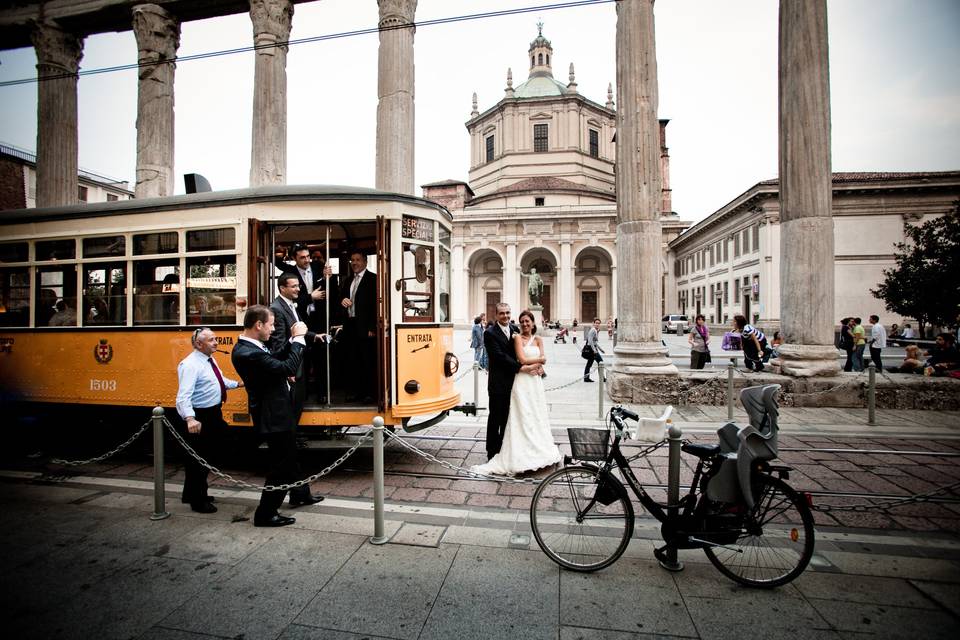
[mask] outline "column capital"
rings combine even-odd
[[[138,61],[142,63],[147,62],[156,62],[164,60],[175,60],[180,41],[180,22],[170,13],[156,4],[144,4],[135,6],[132,10],[132,25],[138,48]],[[152,70],[149,66],[140,70],[141,77],[150,75]]]
[[[294,9],[293,3],[289,0],[249,0],[250,8],[250,15],[253,26],[254,44],[261,45],[275,43],[284,43],[278,46],[287,52],[287,43],[290,34]]]
[[[83,39],[62,29],[55,21],[48,19],[35,21],[31,37],[37,55],[38,67],[43,66],[50,67],[56,72],[67,74],[76,74],[79,69],[79,65],[83,52]]]
[[[378,0],[379,16],[378,29],[390,28],[394,28],[406,25],[412,25],[414,22],[417,5],[418,0]]]

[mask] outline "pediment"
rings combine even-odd
[[[553,119],[553,115],[548,112],[542,112],[542,111],[530,115],[529,118],[531,120],[548,120]]]

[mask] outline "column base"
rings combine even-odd
[[[835,375],[840,369],[836,348],[831,345],[812,345],[784,344],[779,347],[779,357],[771,360],[771,364],[779,369],[782,374],[797,377],[807,377]]]
[[[607,390],[612,400],[618,402],[649,404],[677,404],[680,390],[679,371],[667,356],[666,348],[659,342],[649,343],[619,343],[615,349],[616,359],[607,375]]]

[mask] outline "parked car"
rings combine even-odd
[[[663,316],[662,321],[662,333],[674,332],[679,335],[687,332],[689,328],[689,323],[687,315],[671,314]]]

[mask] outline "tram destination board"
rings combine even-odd
[[[403,216],[402,221],[402,238],[429,242],[433,242],[434,238],[434,224],[432,220],[408,216]]]

